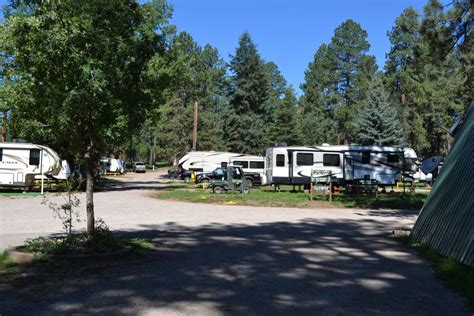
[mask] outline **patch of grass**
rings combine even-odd
[[[0,192],[0,197],[33,197],[41,195],[41,193],[39,192]]]
[[[153,197],[160,199],[177,200],[200,203],[234,204],[243,205],[285,207],[298,207],[305,208],[318,206],[319,207],[337,207],[356,208],[379,209],[420,209],[428,195],[424,193],[405,194],[401,193],[383,194],[379,194],[377,198],[373,195],[351,194],[342,193],[334,194],[332,203],[329,202],[329,195],[315,195],[311,202],[309,193],[305,192],[292,192],[289,188],[285,187],[279,191],[275,191],[271,188],[267,187],[254,187],[249,194],[242,194],[238,193],[214,194],[209,189],[205,190],[198,188],[192,188],[188,187],[187,189],[171,189],[154,194]]]
[[[154,248],[153,243],[145,239],[134,238],[134,239],[113,236],[112,234],[100,235],[94,239],[91,240],[86,234],[75,235],[75,236],[55,238],[47,237],[40,237],[27,240],[25,246],[18,248],[19,251],[38,254],[40,258],[45,255],[69,255],[92,254],[97,254],[117,251],[127,246],[131,247],[135,250],[141,252],[150,250]]]
[[[445,257],[440,255],[429,246],[420,244],[416,242],[409,236],[395,237],[395,239],[405,245],[415,249],[425,259],[431,262],[436,275],[439,279],[443,281],[446,286],[454,290],[468,299],[469,308],[474,312],[474,269],[459,263],[451,258]]]
[[[0,252],[0,268],[7,269],[15,266],[18,265],[14,262],[12,260],[7,253],[8,252],[2,251],[4,252]]]
[[[124,239],[126,244],[130,246],[135,250],[139,252],[146,252],[155,249],[155,246],[150,240],[141,238],[134,238],[132,239]]]

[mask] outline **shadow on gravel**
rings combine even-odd
[[[284,314],[391,314],[427,315],[438,314],[464,314],[463,301],[435,281],[429,265],[418,259],[413,253],[388,237],[388,232],[381,234],[386,228],[385,224],[370,220],[352,221],[307,219],[297,223],[277,222],[252,226],[215,224],[193,228],[180,226],[170,222],[162,226],[143,225],[143,231],[121,231],[124,236],[152,238],[157,246],[157,250],[137,260],[124,258],[105,264],[50,263],[49,270],[40,265],[29,269],[26,276],[21,276],[12,283],[8,292],[0,293],[0,298],[10,297],[3,307],[5,313],[20,314],[26,313],[73,314],[142,314],[148,312],[159,314],[173,313],[194,315],[223,314],[265,315]]]

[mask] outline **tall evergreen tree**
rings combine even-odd
[[[226,121],[226,136],[231,151],[253,154],[262,154],[270,142],[270,138],[269,131],[270,125],[268,121],[273,108],[271,101],[271,93],[269,88],[271,84],[267,66],[259,54],[256,47],[248,33],[244,33],[239,40],[239,45],[234,56],[233,55],[229,66],[232,73],[231,81],[230,100],[231,111]]]
[[[462,112],[464,107],[461,96],[463,78],[461,65],[455,51],[442,58],[437,54],[445,49],[436,46],[437,41],[446,41],[447,34],[443,27],[442,21],[446,18],[440,1],[430,0],[424,9],[424,16],[420,32],[420,39],[415,54],[415,63],[411,73],[414,83],[412,90],[412,97],[417,115],[422,119],[426,137],[426,142],[414,147],[423,155],[446,154],[452,139],[447,131],[452,124],[456,115]],[[435,35],[437,40],[432,40]]]
[[[309,63],[308,68],[305,72],[305,81],[300,87],[304,93],[299,100],[300,110],[299,115],[303,133],[302,137],[305,145],[320,145],[325,142],[328,143],[335,142],[335,129],[333,125],[334,117],[332,110],[332,106],[337,98],[334,88],[336,80],[335,77],[335,63],[334,56],[329,53],[327,44],[322,44],[315,54],[313,61]]]
[[[342,143],[348,144],[355,138],[355,131],[356,112],[360,108],[368,90],[368,85],[377,68],[374,57],[367,54],[370,46],[367,40],[367,34],[358,23],[348,19],[338,27],[329,45],[322,45],[316,53],[314,58],[305,74],[305,82],[301,87],[304,93],[300,101],[302,109],[304,130],[308,132],[305,136],[307,142],[315,144],[325,142],[341,144]]]
[[[153,110],[149,112],[148,123],[144,125],[145,135],[150,134],[145,139],[149,151],[153,148],[154,140],[156,140],[156,148],[157,158],[169,161],[192,149],[193,121],[194,105],[198,104],[198,125],[197,150],[220,150],[225,148],[222,138],[222,121],[223,113],[226,103],[225,64],[220,57],[216,49],[209,45],[200,47],[188,33],[180,32],[171,42],[165,58],[157,59],[149,70],[150,89],[163,80],[163,67],[167,75],[165,79],[169,82],[169,88],[165,90],[165,98],[159,99]]]
[[[354,136],[354,123],[356,119],[355,113],[360,106],[366,95],[369,83],[377,69],[374,56],[367,55],[370,45],[367,39],[367,32],[357,23],[349,19],[336,28],[335,33],[328,48],[330,54],[335,55],[335,77],[334,88],[338,97],[332,105],[336,128],[336,142],[339,143],[349,144]]]
[[[418,14],[411,6],[403,11],[401,15],[395,20],[395,24],[391,31],[388,32],[388,36],[391,43],[391,48],[387,56],[387,60],[385,66],[385,77],[390,95],[390,99],[392,103],[397,109],[399,115],[402,119],[403,139],[403,143],[409,146],[417,145],[422,147],[426,142],[426,132],[423,126],[423,120],[417,110],[412,97],[414,87],[417,83],[412,76],[415,59],[415,55],[420,39],[420,30],[421,26]]]
[[[358,112],[357,121],[357,133],[356,139],[360,144],[367,145],[391,146],[400,144],[402,133],[401,126],[396,109],[389,103],[387,95],[380,76],[375,76],[369,86],[369,91],[366,99],[364,103],[366,105]]]
[[[276,142],[283,142],[290,146],[297,145],[302,145],[302,137],[299,121],[297,101],[294,91],[292,87],[285,88],[284,98],[278,101],[274,116],[274,121],[272,125],[272,139]]]

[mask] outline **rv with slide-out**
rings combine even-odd
[[[268,148],[266,154],[266,176],[268,184],[275,184],[308,185],[311,180],[311,174],[316,170],[331,172],[333,181],[341,185],[353,184],[360,180],[375,180],[379,186],[393,185],[403,177],[412,176],[418,169],[416,164],[417,156],[413,149],[400,147],[348,145],[334,146],[328,146],[302,147],[276,147]]]
[[[20,143],[0,143],[0,187],[30,187],[34,186],[35,180],[44,179],[53,179],[60,180],[65,179],[70,176],[69,168],[66,162],[61,160],[59,156],[55,151],[48,147],[34,144]]]

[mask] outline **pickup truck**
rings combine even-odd
[[[135,162],[133,165],[133,172],[140,173],[138,172],[142,172],[145,173],[146,171],[146,167],[144,163],[142,162]]]
[[[227,171],[226,167],[220,167],[211,172],[203,173],[196,175],[195,184],[202,183],[207,183],[211,181],[212,180],[225,180],[227,176]],[[263,182],[259,173],[244,172],[245,176],[248,182],[250,187],[254,185],[259,185]]]

